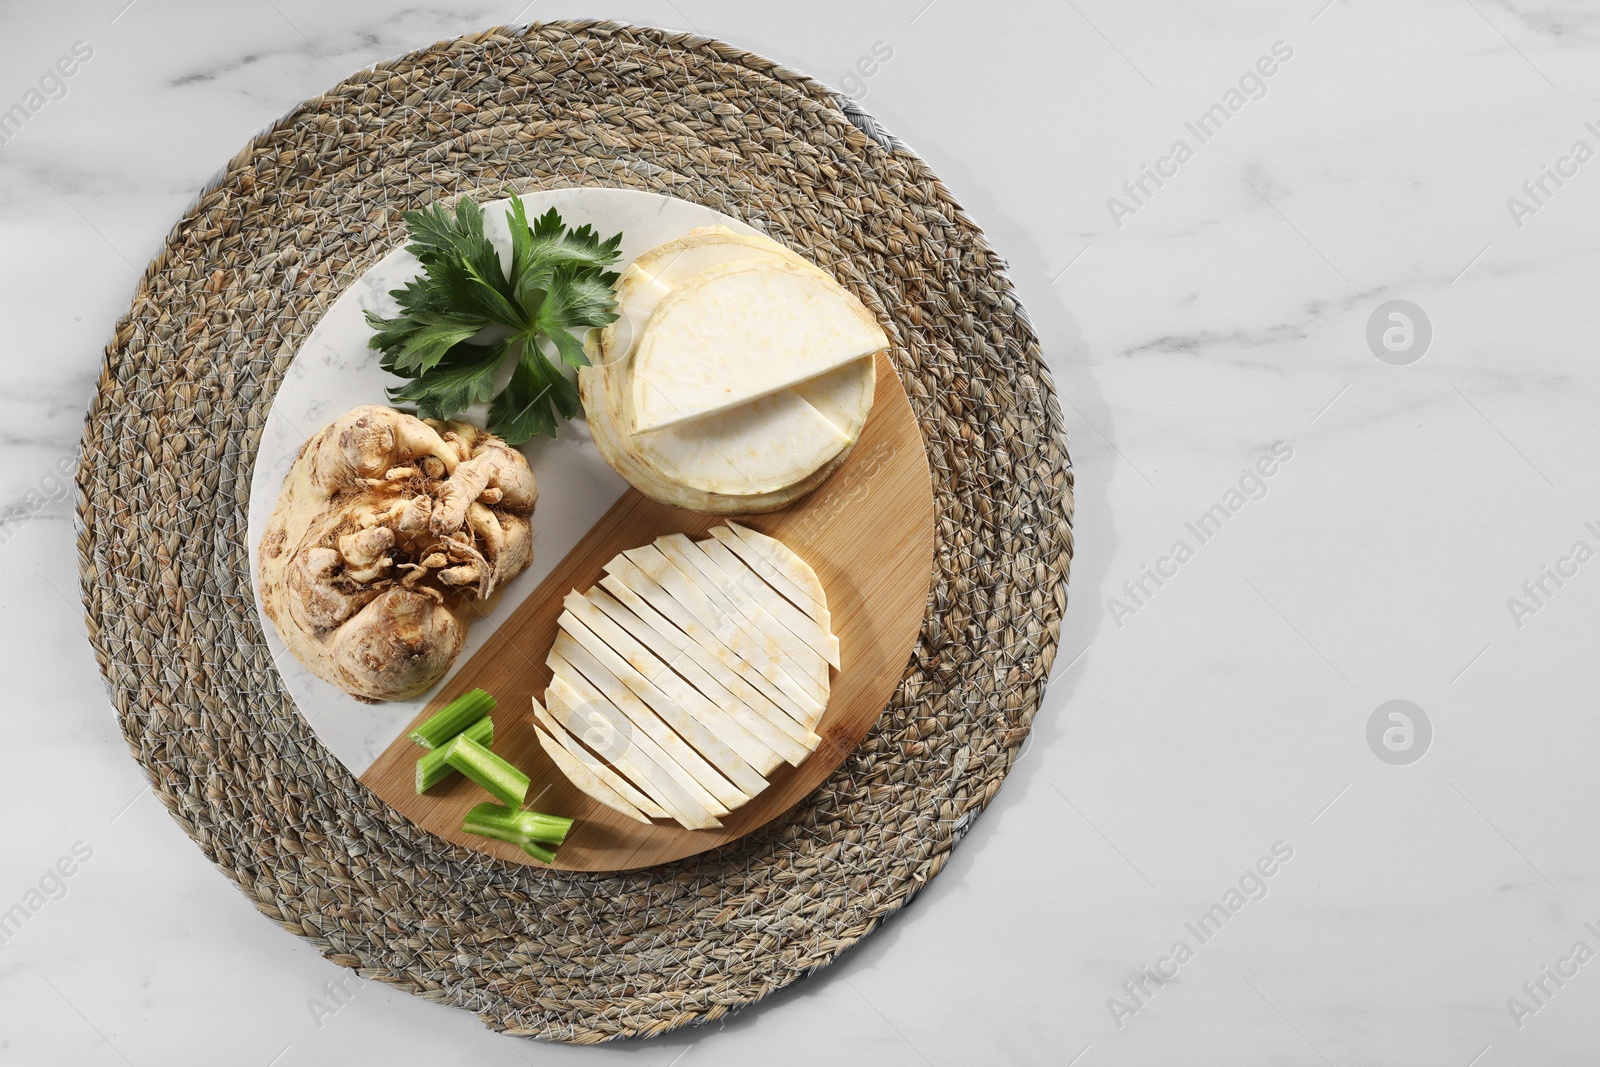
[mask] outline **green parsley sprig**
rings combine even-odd
[[[553,208],[529,226],[523,201],[513,195],[507,218],[513,244],[509,272],[484,232],[483,210],[469,197],[460,198],[453,214],[438,204],[403,215],[412,237],[408,249],[423,266],[423,273],[393,293],[402,313],[389,319],[367,311],[366,321],[376,331],[368,344],[383,352],[382,368],[411,381],[389,391],[392,401],[414,403],[423,418],[453,418],[472,404],[491,400],[487,429],[518,445],[541,433],[555,436],[558,419],[575,417],[581,407],[575,385],[541,351],[540,338],[549,339],[564,362],[576,367],[587,365],[581,335],[616,319],[613,266],[619,257],[620,233],[603,242],[589,224],[570,230]],[[495,375],[509,357],[516,361],[508,384],[495,396]],[[505,336],[488,342],[470,340],[487,331]]]

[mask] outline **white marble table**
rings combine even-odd
[[[1600,612],[1597,319],[1600,246],[1600,16],[1577,0],[1129,4],[817,3],[772,9],[709,0],[424,4],[102,0],[9,6],[0,15],[0,107],[39,105],[0,147],[1,503],[21,510],[0,534],[0,624],[7,684],[0,920],[0,1061],[19,1064],[684,1063],[1376,1064],[1591,1064],[1600,1045],[1600,805],[1596,633]],[[52,470],[69,462],[105,343],[143,265],[196,190],[259,128],[348,72],[415,46],[492,24],[595,13],[717,35],[841,85],[928,159],[1008,258],[1055,372],[1078,466],[1078,556],[1061,656],[1028,753],[944,873],[912,907],[833,967],[720,1026],[597,1051],[521,1043],[485,1032],[472,1016],[364,984],[260,917],[154,802],[120,738],[82,630],[69,504]],[[1369,747],[1368,720],[1389,700],[1408,700],[1432,725],[1428,749],[1385,710]],[[1368,321],[1390,300],[1411,301],[1432,327],[1424,356],[1420,316],[1378,322],[1380,359],[1367,345]]]

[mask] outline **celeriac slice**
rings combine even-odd
[[[606,575],[601,583],[605,588],[592,588],[586,598],[629,634],[639,640],[705,696],[744,727],[783,760],[797,766],[821,741],[734,674],[730,678],[741,691],[738,695],[710,673],[722,670],[698,645],[623,586],[615,576]],[[763,775],[769,774],[773,766],[754,765]]]
[[[559,619],[561,629],[555,647],[559,653],[668,754],[677,764],[728,811],[748,801],[749,795],[733,784],[713,766],[669,724],[654,703],[669,704],[666,700],[646,701],[637,687],[646,681],[602,641],[566,611]],[[680,711],[674,718],[688,720]]]
[[[810,263],[766,236],[736,234],[723,226],[705,228],[647,250],[623,270],[616,286],[618,318],[601,331],[600,343],[608,361],[630,357],[636,342],[654,311],[673,289],[708,268],[739,260],[764,259],[784,259],[809,268]]]
[[[821,714],[826,698],[814,694],[815,680],[801,681],[785,670],[780,653],[771,641],[757,641],[746,626],[727,616],[690,577],[655,546],[649,545],[624,552],[624,556],[671,595],[718,641],[724,644],[796,703],[806,716]]]
[[[874,397],[875,364],[866,358],[729,411],[640,435],[630,443],[658,474],[680,485],[715,494],[757,497],[798,484],[859,438]],[[673,290],[709,268],[736,261],[761,259],[790,263],[833,282],[816,267],[768,237],[736,234],[722,227],[709,227],[650,249],[625,268],[616,286],[618,318],[602,330],[591,361],[626,376],[636,343],[657,307]]]
[[[826,596],[819,578],[809,565],[780,540],[729,520],[725,525],[744,541],[765,557],[794,584],[816,602],[826,604]]]
[[[808,748],[814,748],[820,739],[800,722],[801,710],[788,710],[783,694],[746,663],[734,669],[656,608],[652,600],[648,600],[623,580],[625,573],[634,586],[654,586],[653,582],[624,561],[625,566],[601,579],[602,585],[639,618],[668,641],[681,648],[717,683],[788,736]],[[696,623],[657,586],[652,595],[678,611],[687,626],[698,628]],[[737,658],[731,651],[717,644],[730,657]]]
[[[759,574],[749,567],[719,541],[710,539],[689,544],[714,564],[739,590],[748,594],[771,616],[835,667],[840,667],[838,639],[771,588]]]
[[[736,233],[720,225],[698,229],[644,252],[623,271],[616,287],[618,319],[599,332],[600,363],[626,362],[633,354],[635,343],[661,301],[679,286],[711,267],[742,260],[779,260],[818,274],[833,285],[834,279],[808,260],[766,235]],[[791,387],[793,393],[804,399],[852,441],[858,439],[874,399],[876,375],[875,360],[865,358]]]
[[[700,229],[646,251],[625,268],[616,286],[618,318],[599,332],[599,363],[624,363],[632,356],[635,343],[661,301],[680,285],[709,268],[736,261],[760,259],[779,260],[825,275],[819,268],[780,243],[764,235],[739,234],[719,225]],[[873,360],[863,359],[792,387],[789,391],[810,404],[851,442],[859,437],[874,398],[876,370]]]
[[[703,625],[663,587],[658,584],[624,555],[619,555],[605,566],[608,575],[616,577],[623,586],[641,598],[690,638],[717,663],[721,672],[716,675],[727,687],[729,677],[740,677],[758,690],[796,722],[810,729],[822,711],[792,680],[782,675],[783,686],[767,676],[761,668],[748,662]]]
[[[749,639],[760,646],[783,671],[806,687],[815,700],[825,705],[828,695],[827,666],[821,655],[787,630],[758,603],[744,593],[689,539],[680,534],[658,538],[653,545],[693,583],[722,616],[723,628],[745,633]]]
[[[810,404],[852,441],[858,440],[875,397],[876,379],[876,361],[874,356],[868,356],[790,388],[793,393]]]
[[[719,525],[710,531],[717,541],[724,545],[755,571],[783,596],[798,607],[823,628],[831,633],[831,612],[812,599],[809,593],[803,591],[750,544],[741,538],[726,525]]]
[[[624,749],[605,757],[674,819],[689,829],[721,827],[717,815],[727,813],[712,797],[690,779],[688,787],[683,784],[686,774],[643,733],[635,731]],[[570,665],[554,654],[549,663],[556,672],[546,693],[546,702],[553,716],[575,734],[585,722],[580,711],[585,707],[602,709],[607,717],[616,716],[615,722],[627,718]]]
[[[775,491],[800,482],[853,442],[851,438],[795,390],[783,390],[725,411],[637,435],[638,445],[660,475],[674,482],[695,489],[727,495],[754,495]]]
[[[775,682],[787,677],[816,705],[826,702],[826,692],[814,686],[815,672],[810,670],[802,658],[793,658],[780,627],[769,625],[762,612],[748,605],[736,606],[684,555],[678,543],[664,536],[651,544],[627,551],[626,556],[666,589],[716,636]]]
[[[785,420],[784,446],[759,451],[764,466],[735,460],[736,476],[728,477],[726,459],[738,455],[731,443],[736,420],[701,419],[679,428],[690,436],[683,437],[669,429],[634,436],[632,420],[632,366],[638,340],[655,310],[674,290],[706,270],[731,263],[765,261],[816,274],[828,288],[837,285],[830,275],[778,242],[758,234],[738,234],[719,226],[701,228],[645,251],[624,269],[616,285],[617,319],[584,340],[590,366],[579,369],[579,391],[595,445],[605,460],[634,486],[654,500],[709,514],[754,514],[785,506],[816,488],[844,461],[862,432],[873,404],[877,374],[875,357],[862,358],[776,393],[786,405],[802,399],[845,437],[844,445],[836,449],[802,431],[795,420]],[[708,469],[695,472],[695,456],[708,437],[716,446]],[[791,484],[776,485],[805,467],[795,459],[803,454],[822,461]],[[665,474],[668,469],[689,477],[692,486]],[[776,424],[763,421],[764,433],[771,435]],[[726,492],[702,487],[720,485]]]
[[[744,792],[753,796],[768,785],[763,775],[780,762],[778,755],[686,681],[583,596],[573,590],[564,600],[566,611],[624,661],[636,675],[612,668],[623,682],[654,707],[678,733]]]
[[[810,601],[809,580],[786,559],[782,570],[770,551],[751,548],[732,530],[722,526],[700,542],[675,533],[613,557],[597,585],[564,597],[555,640],[546,660],[553,674],[543,704],[531,700],[540,746],[573,784],[597,802],[640,822],[665,815],[692,829],[722,826],[719,819],[761,793],[781,761],[800,766],[823,740],[814,731],[829,698],[830,676],[823,649],[837,650],[836,638],[795,600]],[[825,613],[825,598],[810,606]]]
[[[545,753],[570,782],[588,796],[617,812],[633,820],[649,825],[649,819],[637,808],[593,773],[591,769],[578,761],[555,739],[545,731],[536,727],[533,731]]]
[[[829,277],[791,263],[757,259],[726,263],[701,272],[666,295],[651,317],[632,355],[631,426],[637,433],[721,412],[790,387],[887,348],[888,338],[866,307]]]
[[[649,818],[669,818],[669,814],[615,771],[604,761],[592,753],[542,706],[536,698],[530,698],[536,720],[570,757],[608,789],[617,794],[629,807]],[[579,778],[573,778],[574,783],[599,800],[599,795],[588,790]]]
[[[655,459],[640,444],[651,436],[635,437],[624,430],[623,402],[620,395],[627,372],[616,367],[587,366],[579,369],[579,392],[596,448],[608,464],[637,489],[654,500],[677,507],[709,514],[754,514],[784,507],[810,492],[828,478],[846,460],[853,446],[844,448],[800,482],[767,493],[731,495],[690,488],[665,478],[655,466]]]

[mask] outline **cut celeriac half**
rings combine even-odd
[[[720,412],[793,386],[888,348],[888,338],[872,316],[851,294],[822,273],[786,262],[758,259],[728,263],[705,270],[672,290],[660,303],[644,329],[630,360],[631,429],[638,434]]]
[[[809,403],[853,442],[859,438],[873,403],[876,383],[876,356],[870,356],[794,386],[788,391]]]
[[[710,226],[646,251],[624,270],[616,288],[618,319],[585,342],[591,365],[579,370],[579,391],[593,438],[604,459],[637,489],[659,502],[709,514],[753,514],[786,506],[815,489],[844,461],[860,437],[873,403],[876,383],[876,358],[868,356],[726,412],[635,435],[629,414],[633,359],[637,342],[660,303],[677,288],[709,269],[740,262],[766,262],[813,273],[822,285],[836,286],[831,277],[782,245],[766,237]]]
[[[781,244],[762,235],[739,234],[722,226],[705,227],[645,251],[623,270],[616,286],[618,318],[602,330],[600,337],[606,363],[628,357],[654,311],[672,290],[705,270],[731,262],[758,259],[785,261],[807,269],[819,269]]]
[[[749,496],[772,492],[802,481],[853,442],[819,410],[791,388],[747,402],[729,410],[640,435],[638,447],[662,477],[689,488],[726,495]]]
[[[727,493],[692,487],[669,479],[661,470],[662,461],[654,450],[646,447],[653,438],[684,431],[665,430],[635,437],[624,429],[627,371],[616,366],[586,366],[578,371],[579,390],[592,438],[603,459],[637,490],[660,503],[706,514],[753,514],[785,507],[817,488],[843,463],[853,448],[853,440],[800,481],[762,493]],[[598,352],[591,344],[587,350]]]
[[[822,648],[837,647],[836,639],[713,536],[698,542],[676,534],[614,557],[598,587],[565,597],[556,639],[546,660],[553,674],[543,705],[533,700],[541,745],[576,787],[628,818],[671,817],[690,829],[721,826],[719,819],[761,793],[781,762],[799,766],[822,742],[816,731],[832,686]]]
[[[604,754],[604,758],[644,791],[676,820],[690,829],[719,827],[718,816],[728,811],[700,787],[645,734],[627,726],[618,742]],[[557,671],[546,693],[546,704],[553,715],[571,730],[586,722],[583,712],[588,710],[622,726],[627,718],[614,707],[575,670],[552,662],[551,667]]]
[[[631,359],[636,343],[657,307],[674,289],[708,269],[733,262],[759,260],[782,262],[813,272],[832,285],[833,279],[803,257],[765,235],[739,234],[718,225],[693,231],[681,238],[661,244],[637,257],[622,273],[616,287],[618,318],[599,333],[597,364],[625,364]],[[873,400],[875,384],[875,360],[865,358],[794,386],[791,392],[808,402],[851,442],[858,438]]]

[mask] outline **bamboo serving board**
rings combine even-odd
[[[494,751],[532,777],[526,808],[577,820],[553,865],[566,870],[605,871],[633,869],[681,859],[735,840],[781,815],[825,780],[869,732],[903,676],[924,616],[934,548],[934,501],[923,441],[903,387],[886,356],[879,354],[874,406],[851,456],[815,491],[787,509],[736,520],[780,539],[813,566],[823,584],[841,651],[842,669],[833,671],[830,698],[817,732],[823,742],[798,768],[783,764],[771,774],[768,789],[726,817],[721,829],[690,831],[667,819],[644,826],[594,801],[570,783],[543,752],[535,735],[529,697],[542,699],[552,673],[545,663],[567,592],[593,587],[614,555],[677,531],[699,539],[723,520],[659,504],[629,489],[369,768],[360,780],[386,802],[424,829],[472,850],[534,867],[543,866],[514,846],[460,832],[464,814],[489,796],[459,774],[421,797],[415,793],[415,762],[422,750],[405,738],[409,730],[465,691],[481,687],[496,697]]]

